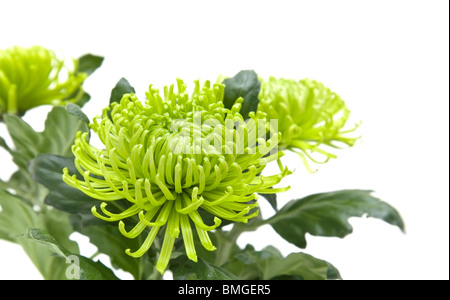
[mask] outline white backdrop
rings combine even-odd
[[[28,46],[36,44],[64,52],[67,57],[78,57],[87,52],[105,56],[104,65],[86,81],[85,88],[93,98],[83,111],[91,118],[107,105],[111,89],[121,77],[126,77],[135,87],[141,98],[150,83],[160,86],[173,83],[178,76],[188,82],[198,78],[215,80],[219,74],[232,76],[242,69],[253,69],[262,77],[274,76],[299,79],[307,77],[321,81],[342,96],[351,110],[354,122],[364,121],[359,131],[363,137],[358,145],[351,149],[338,151],[338,159],[318,167],[318,173],[308,175],[295,155],[286,156],[298,164],[297,172],[285,181],[293,187],[290,191],[279,196],[281,205],[292,199],[314,193],[349,188],[373,189],[380,198],[397,208],[405,219],[407,234],[402,234],[398,229],[377,220],[351,219],[355,232],[344,239],[309,237],[306,252],[334,263],[345,279],[449,279],[449,54],[449,2],[440,0],[416,1],[243,1],[84,1],[0,1],[0,49],[18,45]],[[0,279],[36,279],[41,277],[19,246],[0,240]],[[270,243],[286,254],[301,250],[285,242],[270,229],[263,227],[255,233],[245,234],[238,242],[243,246],[250,241],[259,249]],[[6,151],[0,151],[0,177],[5,180],[14,170]],[[42,129],[45,108],[26,114],[26,119],[37,129]],[[264,205],[261,210],[266,217],[273,212]],[[83,243],[86,255],[96,251]],[[0,125],[1,135],[5,128]]]

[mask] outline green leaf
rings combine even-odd
[[[198,261],[197,263],[190,260],[184,254],[171,261],[170,269],[172,270],[174,279],[177,280],[238,280],[239,278],[234,275],[226,270],[207,262],[200,257],[198,257]]]
[[[70,174],[77,174],[77,176],[81,176],[76,169],[74,163],[74,159],[50,154],[42,154],[31,160],[28,166],[29,171],[32,178],[49,189],[50,191],[45,200],[46,204],[54,207],[65,212],[83,214],[91,214],[90,210],[94,205],[99,204],[99,201],[89,197],[77,189],[72,188],[62,180],[63,170],[66,166],[69,170]]]
[[[305,280],[323,280],[328,279],[328,274],[329,264],[322,260],[316,258],[308,254],[302,253],[292,253],[285,258],[281,260],[276,259],[268,264],[264,270],[265,278],[275,278],[281,276],[298,276]]]
[[[37,132],[29,125],[19,117],[15,115],[4,115],[4,121],[15,147],[9,147],[9,153],[13,156],[13,160],[20,168],[25,169],[29,160],[42,153],[47,153],[65,156],[72,156],[71,147],[78,131],[86,132],[90,129],[87,124],[79,119],[79,116],[75,116],[70,113],[63,106],[55,106],[49,113],[45,122],[45,128],[43,132]],[[3,142],[0,143],[3,147]]]
[[[89,197],[80,191],[69,186],[62,180],[63,168],[68,167],[71,174],[75,174],[81,176],[76,169],[73,158],[67,158],[54,155],[43,154],[30,161],[29,166],[29,171],[33,178],[48,188],[50,192],[45,199],[45,203],[60,210],[74,214],[71,218],[71,222],[75,230],[89,237],[91,243],[97,246],[99,252],[106,254],[110,257],[113,266],[124,270],[131,273],[137,280],[148,273],[141,269],[141,265],[149,265],[145,262],[146,258],[135,259],[125,254],[125,249],[129,248],[136,249],[140,247],[139,239],[128,239],[123,236],[115,225],[105,222],[94,217],[91,213],[91,208],[95,205],[99,205],[100,201]],[[150,268],[149,270],[150,274],[154,268]]]
[[[223,266],[227,270],[238,276],[240,278],[246,280],[251,280],[260,279],[264,280],[275,279],[291,279],[314,280],[336,279],[340,278],[338,270],[327,262],[316,258],[310,255],[303,253],[293,253],[285,257],[274,247],[269,246],[260,251],[255,251],[252,246],[248,246],[245,250],[240,253],[234,255],[233,259]]]
[[[128,239],[122,235],[116,225],[104,222],[101,226],[97,225],[87,226],[86,227],[80,226],[82,220],[78,220],[77,222],[79,226],[75,226],[75,230],[88,237],[90,242],[97,247],[99,252],[108,255],[111,261],[111,263],[115,268],[124,270],[132,274],[135,279],[140,279],[142,270],[140,268],[141,260],[144,260],[148,258],[148,254],[138,259],[137,259],[125,254],[125,249],[129,248],[132,249],[137,249],[140,247],[139,243],[139,239]],[[148,271],[152,272],[153,268]]]
[[[90,122],[89,119],[84,113],[81,109],[79,105],[71,103],[68,103],[66,107],[66,110],[72,115],[82,122],[86,123],[88,126]]]
[[[277,195],[275,194],[258,194],[268,201],[271,206],[276,212],[278,211],[277,204]],[[271,189],[272,189],[272,187],[268,188]]]
[[[43,224],[34,210],[21,199],[13,195],[6,191],[0,189],[0,238],[13,242],[16,242],[17,237],[24,233],[28,227],[43,226]]]
[[[77,116],[76,118],[66,110],[65,107],[58,106],[53,108],[51,112],[49,113],[45,122],[45,129],[41,134],[43,142],[39,153],[48,153],[65,156],[72,156],[72,151],[71,149],[77,133],[80,131],[85,132],[89,131],[89,127],[84,121],[80,121]]]
[[[12,151],[6,142],[1,136],[0,138],[0,147],[4,148],[7,152],[11,153]]]
[[[104,58],[99,56],[97,56],[90,54],[86,54],[78,59],[78,70],[76,70],[80,73],[86,73],[90,76],[96,69],[100,67],[103,62]]]
[[[330,263],[328,263],[327,278],[329,280],[342,280],[340,273],[336,267]]]
[[[243,70],[236,74],[234,77],[225,79],[223,82],[225,85],[224,97],[223,102],[225,107],[229,109],[233,106],[237,99],[241,97],[244,99],[240,112],[244,119],[244,120],[248,119],[249,112],[256,112],[259,102],[258,96],[261,88],[261,83],[258,79],[257,74],[252,70]]]
[[[78,243],[70,239],[70,235],[74,232],[74,230],[69,220],[70,219],[70,215],[64,212],[54,209],[48,208],[47,206],[45,213],[42,213],[42,218],[45,225],[42,228],[44,229],[52,236],[57,240],[59,244],[73,253],[79,253]]]
[[[222,267],[228,271],[232,273],[242,280],[257,280],[262,278],[262,273],[260,264],[261,260],[255,256],[256,251],[254,249],[252,245],[247,245],[246,249],[242,250],[238,253],[235,253],[229,261],[225,263]],[[274,255],[281,257],[278,251]],[[267,247],[265,250],[270,251]],[[269,253],[270,257],[273,253]]]
[[[15,195],[20,198],[29,205],[38,204],[38,205],[42,204],[44,199],[48,192],[45,188],[32,179],[27,171],[22,169],[19,169],[11,175],[10,179],[6,182],[0,180],[0,189],[6,190],[13,190]]]
[[[306,243],[305,234],[308,233],[315,236],[338,237],[344,237],[352,232],[352,227],[347,220],[351,217],[361,217],[366,214],[369,217],[377,218],[398,227],[404,232],[404,223],[399,213],[393,207],[386,203],[371,195],[371,191],[361,190],[344,190],[311,195],[301,199],[291,201],[284,206],[276,215],[266,221],[266,224],[270,224],[281,237],[301,248],[306,248]]]
[[[13,161],[20,167],[26,169],[26,165],[27,161],[39,153],[40,144],[42,143],[42,139],[40,135],[33,130],[30,125],[24,121],[19,117],[15,115],[4,115],[4,121],[6,125],[8,131],[14,144],[14,148],[9,147],[10,151],[9,151],[13,158]]]
[[[53,254],[26,239],[21,238],[24,233],[30,228],[38,227],[44,228],[56,236],[59,243],[74,253],[78,253],[78,248],[77,244],[69,239],[69,235],[73,232],[68,220],[67,214],[61,212],[51,211],[42,212],[34,208],[21,199],[5,191],[0,190],[0,238],[12,242],[20,244],[33,263],[45,279],[65,279],[64,275],[66,266],[62,265],[60,259],[56,258]]]
[[[78,245],[68,238],[73,231],[66,213],[48,208],[43,204],[44,198],[48,191],[32,179],[27,168],[28,162],[42,153],[50,153],[71,156],[71,147],[78,131],[89,131],[86,122],[71,114],[63,106],[55,106],[48,114],[43,132],[37,132],[19,117],[14,115],[5,116],[4,121],[13,142],[13,146],[8,146],[4,140],[0,139],[0,145],[8,151],[19,168],[11,177],[8,182],[0,182],[0,194],[2,210],[0,214],[0,238],[19,243],[45,279],[64,279],[66,266],[52,253],[27,239],[19,238],[28,228],[40,228],[47,231],[57,239],[58,243],[73,253],[78,253]],[[63,176],[60,169],[59,177]],[[41,182],[48,178],[42,177]]]
[[[70,95],[62,100],[66,101],[63,103],[70,104],[75,104],[81,107],[83,107],[91,98],[91,96],[80,87]]]
[[[100,67],[103,62],[104,58],[99,56],[97,56],[90,54],[86,54],[78,59],[78,64],[77,73],[84,73],[89,77],[96,69]],[[89,101],[91,97],[88,93],[84,91],[82,87],[80,87],[67,97],[64,100],[70,103],[74,103],[82,107]]]
[[[74,267],[77,269],[75,273],[69,273],[70,269],[66,269],[67,279],[94,280],[116,280],[118,279],[110,269],[105,266],[99,261],[95,262],[83,256],[72,253],[60,245],[51,235],[40,229],[33,228],[27,231],[24,238],[50,251],[63,259],[60,263],[67,268]],[[68,262],[71,265],[67,265]]]
[[[135,90],[125,78],[121,78],[113,89],[112,88],[110,99],[110,104],[114,102],[115,102],[119,103],[122,98],[124,94],[135,93]]]
[[[138,239],[128,239],[121,235],[117,227],[112,224],[105,222],[94,217],[91,213],[91,207],[101,204],[98,200],[91,198],[80,191],[69,186],[62,180],[63,168],[67,167],[70,173],[80,175],[76,169],[73,158],[69,158],[46,154],[39,155],[29,163],[29,171],[33,178],[48,188],[50,192],[45,199],[45,203],[60,210],[74,214],[70,220],[75,230],[87,236],[93,244],[97,246],[99,252],[106,254],[110,257],[112,265],[129,272],[137,279],[146,276],[146,271],[141,269],[141,265],[146,263],[145,258],[137,259],[131,257],[125,254],[125,249],[129,248],[136,249],[140,246]]]

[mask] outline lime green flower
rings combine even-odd
[[[0,50],[0,119],[2,114],[7,113],[22,115],[28,110],[34,107],[47,104],[58,104],[65,100],[73,102],[77,101],[82,95],[81,85],[88,74],[76,72],[78,60],[74,60],[72,66],[68,65],[63,61],[57,58],[54,52],[39,46],[34,46],[29,48],[15,47],[4,50]]]
[[[283,134],[279,146],[280,148],[290,150],[299,154],[308,170],[311,171],[306,159],[307,158],[317,163],[323,163],[337,156],[325,150],[323,146],[337,148],[341,146],[352,146],[358,138],[350,137],[345,135],[355,130],[357,126],[349,130],[343,129],[351,113],[343,100],[336,94],[319,82],[307,79],[298,81],[294,80],[270,77],[267,81],[262,81],[259,97],[260,100],[258,110],[266,113],[268,119],[278,119],[278,130]],[[315,153],[324,156],[324,160],[319,161],[311,155]]]
[[[184,83],[178,79],[178,92],[173,91],[175,86],[165,87],[163,99],[158,90],[150,86],[145,103],[140,102],[134,94],[125,94],[119,103],[114,103],[103,111],[102,116],[95,118],[91,127],[104,145],[104,150],[90,145],[88,133],[79,134],[73,147],[76,168],[83,177],[79,179],[65,168],[63,178],[65,182],[93,198],[103,201],[98,208],[93,206],[92,213],[104,221],[117,221],[120,232],[128,238],[135,238],[145,232],[147,236],[140,248],[134,251],[126,249],[127,254],[134,257],[140,257],[148,251],[160,231],[164,231],[164,239],[156,268],[163,273],[168,265],[175,241],[181,234],[188,258],[197,262],[192,223],[203,247],[209,251],[216,250],[207,233],[219,226],[222,219],[245,223],[258,214],[257,193],[268,194],[287,190],[287,188],[271,188],[290,172],[285,168],[279,175],[265,176],[260,175],[268,162],[279,159],[283,153],[276,150],[280,134],[272,132],[271,139],[263,140],[270,131],[270,126],[265,123],[265,115],[261,113],[250,115],[252,122],[245,123],[240,113],[242,98],[230,110],[223,106],[224,85],[206,82],[202,88],[197,80],[193,94],[189,97]],[[119,213],[114,213],[107,207],[114,207],[114,201],[127,200],[128,206]],[[214,216],[214,224],[206,224],[202,218],[203,212]],[[129,218],[134,219],[136,225],[129,229],[123,220]],[[263,131],[255,136],[257,130]]]

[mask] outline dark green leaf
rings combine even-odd
[[[209,224],[210,225],[214,224],[214,219],[216,216],[200,207],[199,207],[198,211],[203,220],[205,224]],[[221,219],[221,223],[218,228],[221,228],[230,224],[234,222],[225,219]]]
[[[105,266],[99,261],[95,262],[83,256],[72,253],[60,245],[51,235],[40,229],[33,228],[27,231],[24,238],[50,251],[65,260],[60,261],[61,265],[66,266],[66,271],[67,279],[94,280],[116,280],[118,279],[110,269]],[[75,264],[77,271],[73,273],[68,272],[72,264]]]
[[[225,89],[223,102],[225,107],[230,109],[234,104],[238,98],[242,97],[244,100],[240,112],[244,119],[244,120],[248,119],[249,112],[256,112],[259,102],[258,96],[261,88],[261,83],[258,79],[257,74],[252,70],[243,70],[236,74],[234,77],[225,79],[222,84],[225,84]]]
[[[72,102],[81,107],[83,107],[91,98],[91,97],[87,92],[83,91],[82,90],[82,95],[74,102]],[[69,98],[65,100],[70,100],[70,98]]]
[[[81,107],[83,107],[90,99],[91,98],[89,94],[82,89],[82,87],[81,87],[76,90],[70,95],[63,99],[64,100],[66,104],[73,103],[71,104],[75,104]]]
[[[330,263],[328,263],[327,278],[327,279],[332,280],[342,280],[340,273],[336,267]]]
[[[51,191],[46,198],[45,203],[58,209],[69,213],[90,214],[90,210],[94,205],[99,204],[99,201],[89,197],[77,189],[72,188],[62,180],[63,170],[66,166],[69,170],[70,174],[76,174],[81,177],[75,167],[73,158],[69,158],[48,154],[42,154],[30,161],[28,167],[31,177],[46,187]]]
[[[119,103],[122,98],[124,94],[135,93],[135,90],[125,78],[121,78],[113,89],[112,88],[110,99],[110,103],[116,102]]]
[[[272,279],[293,279],[316,280],[322,280],[329,279],[328,270],[332,268],[329,274],[336,278],[338,272],[332,265],[325,261],[313,257],[313,256],[303,253],[293,253],[284,258],[275,247],[269,246],[260,251],[255,251],[250,245],[245,250],[240,253],[234,255],[232,260],[223,266],[226,269],[239,277],[239,278],[248,280],[257,279],[267,280]]]
[[[170,269],[172,270],[174,279],[177,280],[238,280],[239,278],[227,271],[204,260],[200,257],[198,257],[198,261],[197,263],[190,260],[184,254],[171,261]]]
[[[90,54],[86,54],[78,59],[78,70],[76,70],[80,73],[86,73],[89,75],[93,73],[96,69],[100,67],[104,59],[103,57],[97,56]]]
[[[87,126],[90,122],[89,119],[84,113],[81,109],[79,105],[70,103],[68,105],[67,103],[66,109],[70,114],[74,116],[79,120],[87,124]]]
[[[322,260],[316,258],[310,255],[303,253],[292,253],[285,258],[281,260],[276,259],[269,264],[267,264],[263,274],[265,275],[264,277],[268,279],[283,275],[299,276],[306,280],[322,280],[327,279],[328,271],[328,263]]]
[[[235,275],[242,280],[256,280],[262,278],[262,272],[260,268],[261,267],[259,258],[254,256],[256,252],[252,245],[247,245],[246,249],[234,254],[232,258],[227,262],[222,267]],[[274,255],[278,256],[279,252]],[[281,257],[281,253],[279,256]]]
[[[402,230],[404,230],[404,223],[399,213],[390,205],[372,196],[371,191],[361,190],[344,190],[338,191],[311,195],[301,199],[291,201],[284,206],[280,211],[266,222],[272,226],[278,234],[288,241],[302,248],[306,247],[305,233],[309,233],[316,236],[339,237],[344,237],[352,232],[352,227],[347,220],[351,217],[361,217],[364,215],[380,219],[392,225],[398,226]]]
[[[271,206],[276,212],[278,211],[277,204],[277,195],[275,194],[258,194],[268,201]]]
[[[90,54],[86,54],[78,59],[78,66],[77,73],[84,73],[90,76],[96,69],[100,67],[104,59],[103,57],[97,56]],[[86,92],[81,87],[76,90],[70,95],[64,99],[69,102],[74,103],[82,107],[90,100],[90,95]]]

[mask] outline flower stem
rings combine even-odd
[[[233,248],[235,245],[238,238],[243,231],[236,223],[231,230],[227,232],[225,232],[220,229],[216,231],[217,242],[218,244],[215,261],[216,265],[220,266],[227,262],[231,255]]]
[[[236,244],[237,240],[242,233],[256,230],[263,225],[270,224],[270,218],[265,220],[259,214],[259,216],[251,220],[247,224],[241,223],[235,223],[230,231],[225,232],[220,229],[216,229],[217,247],[215,262],[216,266],[221,266],[227,262],[232,254],[235,247],[239,247]]]

